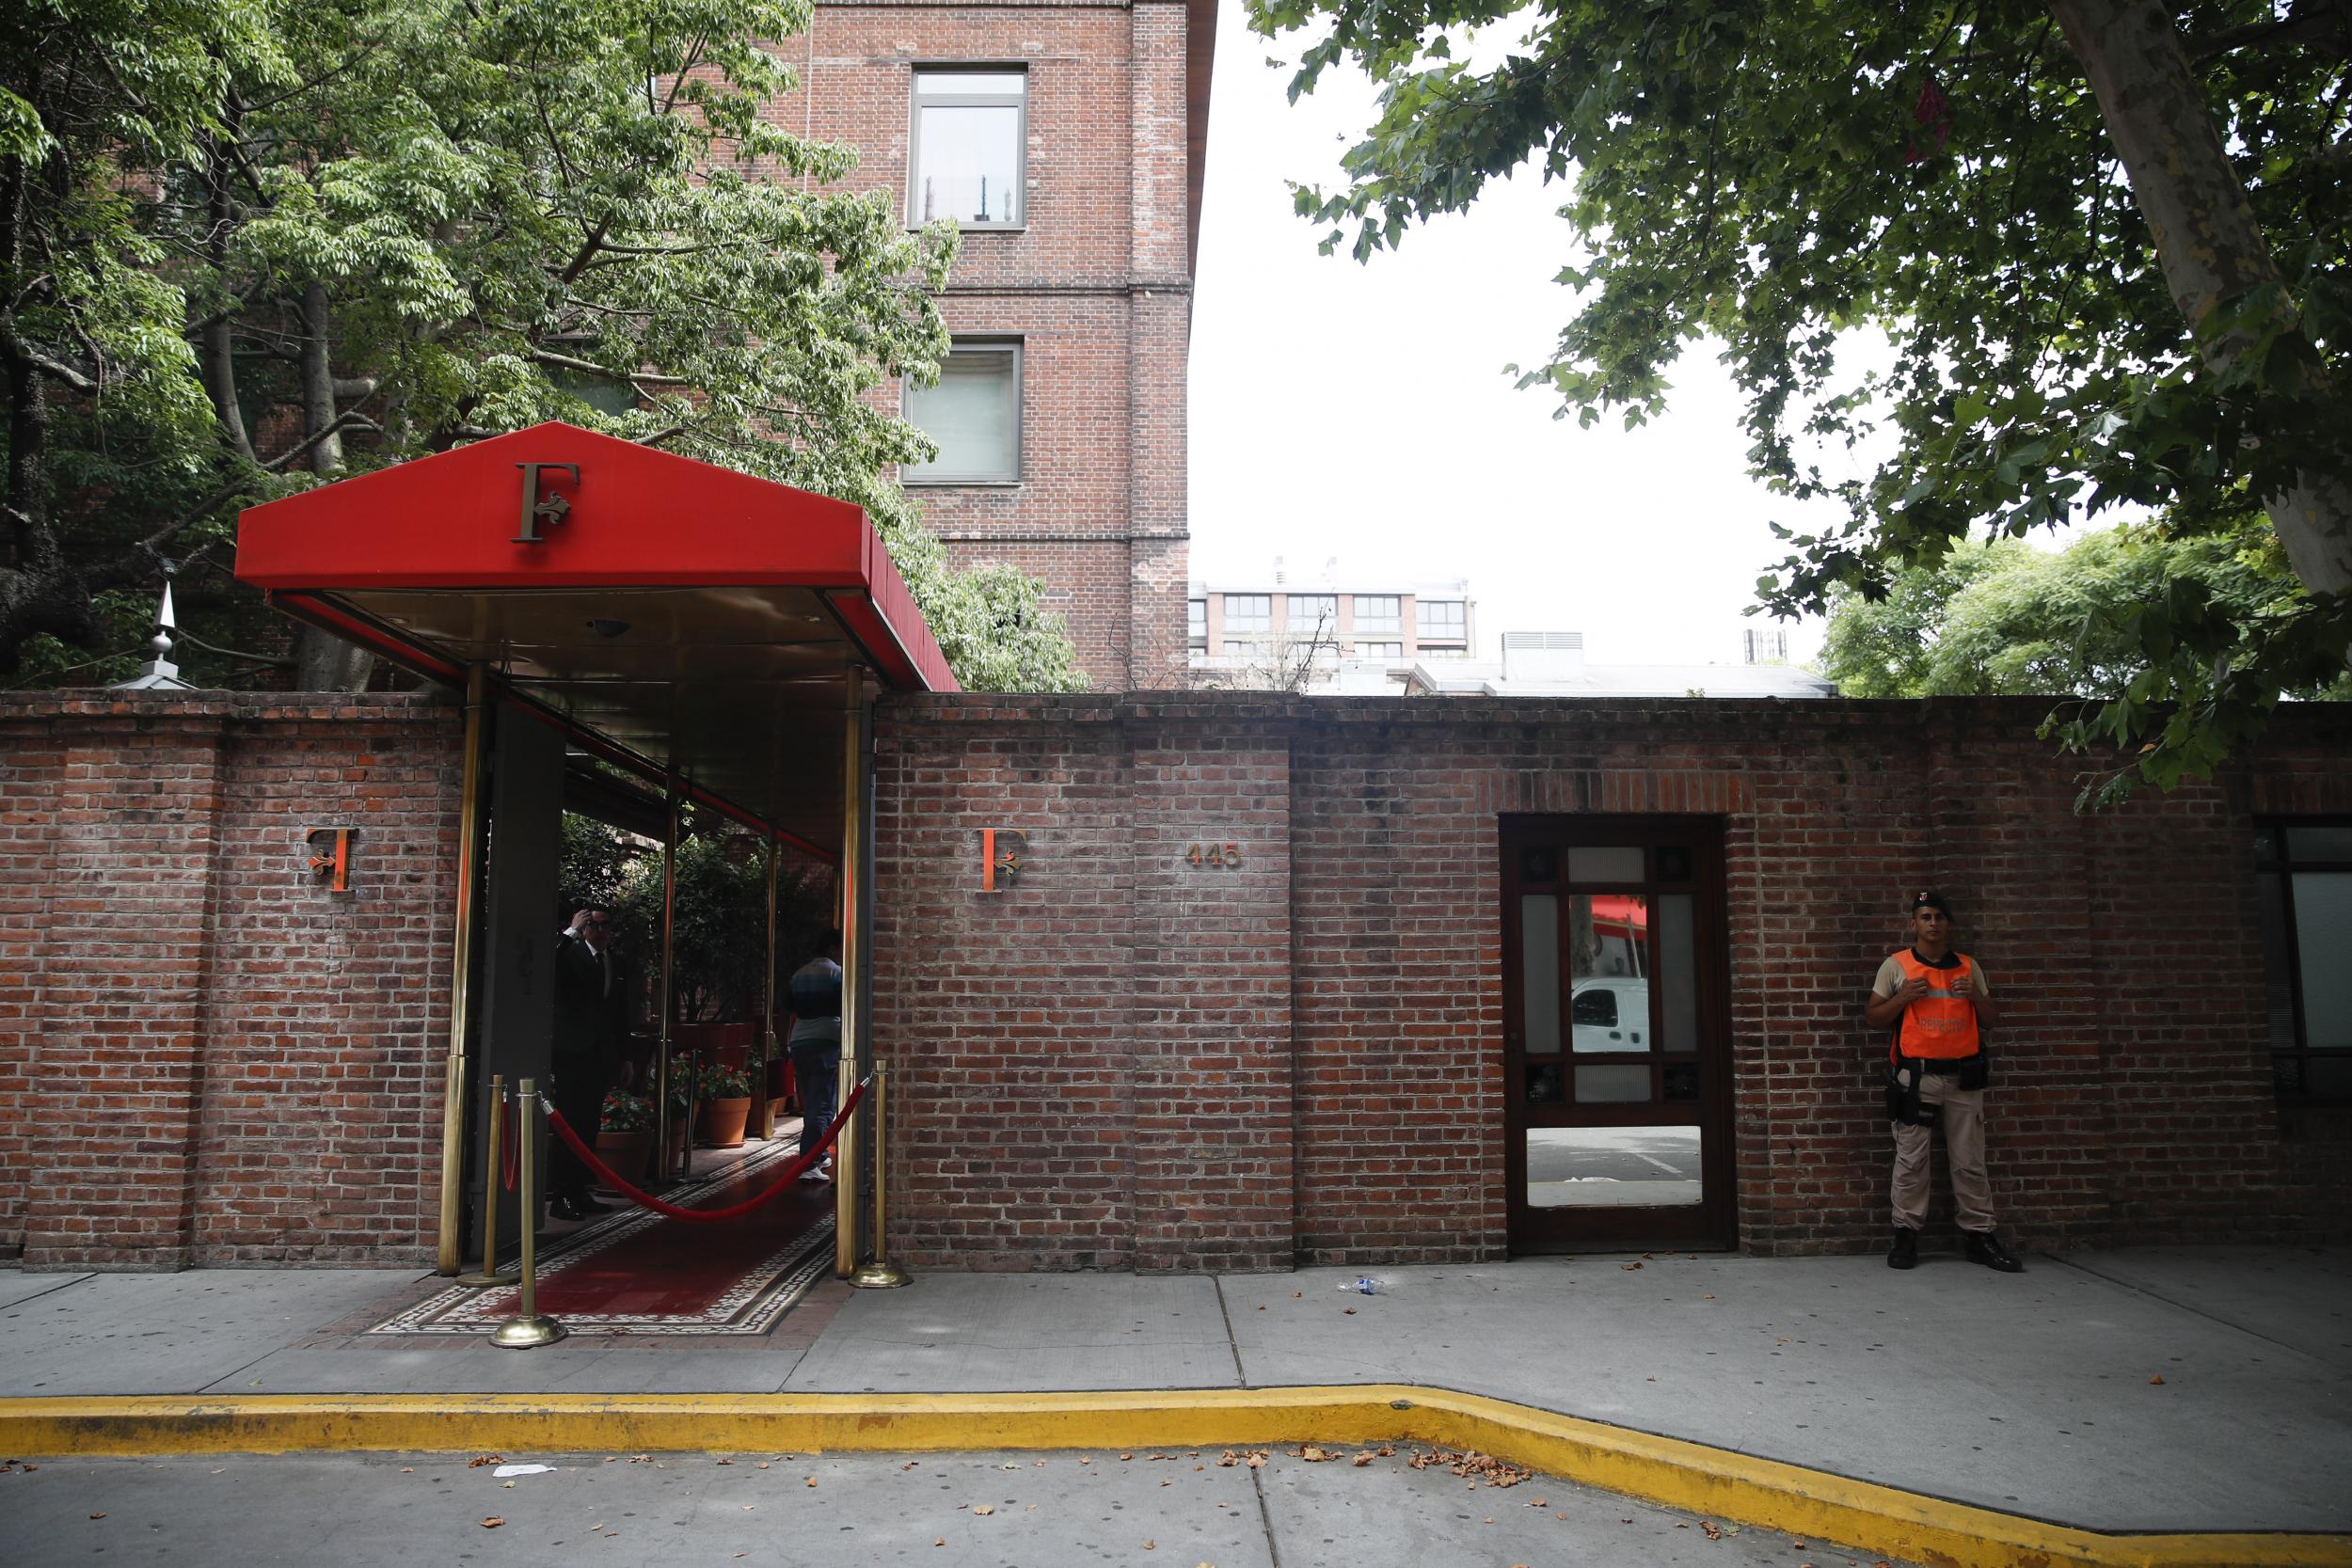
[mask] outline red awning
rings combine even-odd
[[[846,503],[553,421],[251,509],[240,517],[236,573],[283,609],[434,677],[461,682],[469,664],[485,664],[505,691],[561,719],[588,743],[619,752],[763,825],[825,844],[839,819],[839,753],[850,669],[865,666],[889,689],[954,690],[957,684],[903,581],[861,510]]]

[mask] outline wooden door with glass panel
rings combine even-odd
[[[1721,824],[1708,818],[1504,816],[1502,822],[1509,1230],[1515,1252],[1661,1245],[1731,1245],[1728,1016]]]

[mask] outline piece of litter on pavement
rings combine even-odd
[[[556,1466],[538,1464],[512,1464],[501,1465],[494,1469],[493,1476],[499,1479],[552,1472]]]

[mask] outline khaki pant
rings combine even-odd
[[[1983,1115],[1984,1089],[1960,1090],[1951,1075],[1923,1074],[1919,1098],[1923,1106],[1939,1106],[1960,1227],[1968,1232],[1990,1232],[1995,1227],[1992,1194],[1986,1168]],[[1923,1229],[1929,1204],[1930,1151],[1933,1128],[1892,1122],[1896,1151],[1891,1191],[1894,1222],[1899,1228]]]

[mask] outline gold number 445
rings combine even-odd
[[[1196,844],[1189,847],[1184,858],[1187,863],[1197,868],[1237,868],[1242,863],[1240,848],[1236,843],[1214,844]]]

